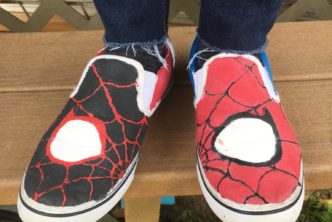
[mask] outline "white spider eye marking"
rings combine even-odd
[[[75,162],[102,154],[102,144],[100,140],[99,133],[96,127],[91,123],[86,121],[80,120],[71,120],[67,122],[60,128],[52,142],[50,147],[50,151],[53,157],[62,161],[69,162]]]
[[[254,163],[261,163],[266,162],[272,159],[276,152],[276,143],[277,145],[276,137],[270,124],[260,119],[256,118],[239,118],[229,123],[217,136],[214,143],[214,146],[218,152],[227,157],[236,159],[247,162]]]

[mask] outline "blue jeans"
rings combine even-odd
[[[266,37],[274,23],[281,4],[283,0],[201,0],[201,8],[199,25],[197,31],[200,38],[212,46],[225,51],[238,51],[255,52],[263,50],[266,43]],[[163,42],[167,34],[167,25],[169,5],[169,0],[93,0],[103,22],[105,29],[105,42],[120,44],[129,43],[154,43]]]

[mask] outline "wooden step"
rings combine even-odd
[[[0,204],[15,204],[20,180],[37,144],[43,133],[60,111],[81,74],[86,63],[101,46],[102,31],[77,31],[73,32],[49,33],[0,34],[0,154]],[[306,23],[287,23],[277,24],[270,35],[269,53],[276,82],[286,111],[302,145],[303,149],[306,183],[307,189],[332,188],[332,167],[330,159],[332,155],[332,33],[332,22],[308,22]],[[126,197],[157,197],[163,195],[193,195],[200,194],[195,168],[195,136],[194,113],[192,102],[193,93],[185,70],[188,50],[194,35],[195,27],[175,27],[170,29],[170,35],[176,47],[178,77],[174,88],[153,117],[143,148],[136,176]]]

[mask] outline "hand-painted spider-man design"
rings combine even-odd
[[[253,56],[246,56],[226,54],[221,54],[210,59],[200,72],[193,74],[204,76],[199,78],[203,83],[195,82],[195,87],[199,88],[198,84],[203,84],[201,96],[196,92],[200,96],[196,100],[196,115],[198,156],[201,173],[208,184],[224,199],[240,205],[259,205],[283,203],[298,189],[302,187],[302,172],[300,147],[290,126],[285,117],[284,113],[268,77],[258,59]]]
[[[101,198],[123,175],[127,167],[132,161],[136,155],[141,145],[143,136],[148,124],[147,117],[138,110],[136,103],[135,96],[130,96],[130,94],[136,95],[136,82],[137,74],[134,69],[130,70],[126,69],[126,78],[115,79],[119,74],[112,72],[116,76],[112,77],[106,76],[101,77],[101,73],[105,73],[104,67],[118,67],[122,64],[117,61],[108,61],[98,60],[92,64],[83,83],[82,89],[74,96],[70,99],[61,115],[45,135],[42,140],[36,153],[31,162],[25,177],[35,177],[33,181],[29,178],[25,182],[33,182],[35,186],[26,183],[25,186],[28,193],[34,200],[48,205],[63,206],[69,206]],[[85,120],[93,123],[97,128],[101,138],[103,150],[98,156],[95,156],[75,162],[68,162],[55,158],[50,151],[50,146],[58,131],[67,123],[74,120]],[[75,192],[75,187],[86,192]],[[128,106],[133,108],[128,109]]]
[[[54,214],[61,213],[67,207],[74,207],[89,203],[86,207],[90,207],[112,195],[134,171],[145,133],[148,127],[149,118],[160,102],[170,84],[172,77],[173,58],[170,49],[165,45],[165,56],[166,64],[162,65],[156,58],[154,61],[157,65],[147,67],[132,59],[116,55],[107,55],[106,50],[100,55],[91,60],[86,68],[80,81],[63,110],[42,138],[25,174],[20,197],[23,203],[22,190],[30,201],[46,206],[62,208]],[[153,84],[147,86],[146,79],[148,74]],[[25,207],[30,209],[35,207],[24,203]]]

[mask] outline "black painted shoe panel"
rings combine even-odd
[[[151,50],[143,47],[132,51],[125,49],[112,50],[108,46],[99,51],[97,56],[90,61],[79,82],[62,111],[43,136],[36,150],[26,171],[17,203],[19,214],[23,221],[31,222],[38,221],[83,221],[87,222],[96,221],[109,211],[122,197],[132,182],[140,149],[148,126],[148,121],[168,91],[174,78],[173,67],[173,50],[169,41],[164,44],[153,46]]]
[[[139,109],[137,103],[137,85],[138,71],[136,67],[119,59],[100,58],[91,63],[86,72],[85,77],[69,100],[61,113],[42,138],[26,172],[24,184],[25,191],[30,198],[39,203],[49,206],[74,206],[88,202],[101,200],[123,176],[127,168],[137,156],[143,138],[148,125],[148,118]],[[76,135],[76,131],[87,135]]]

